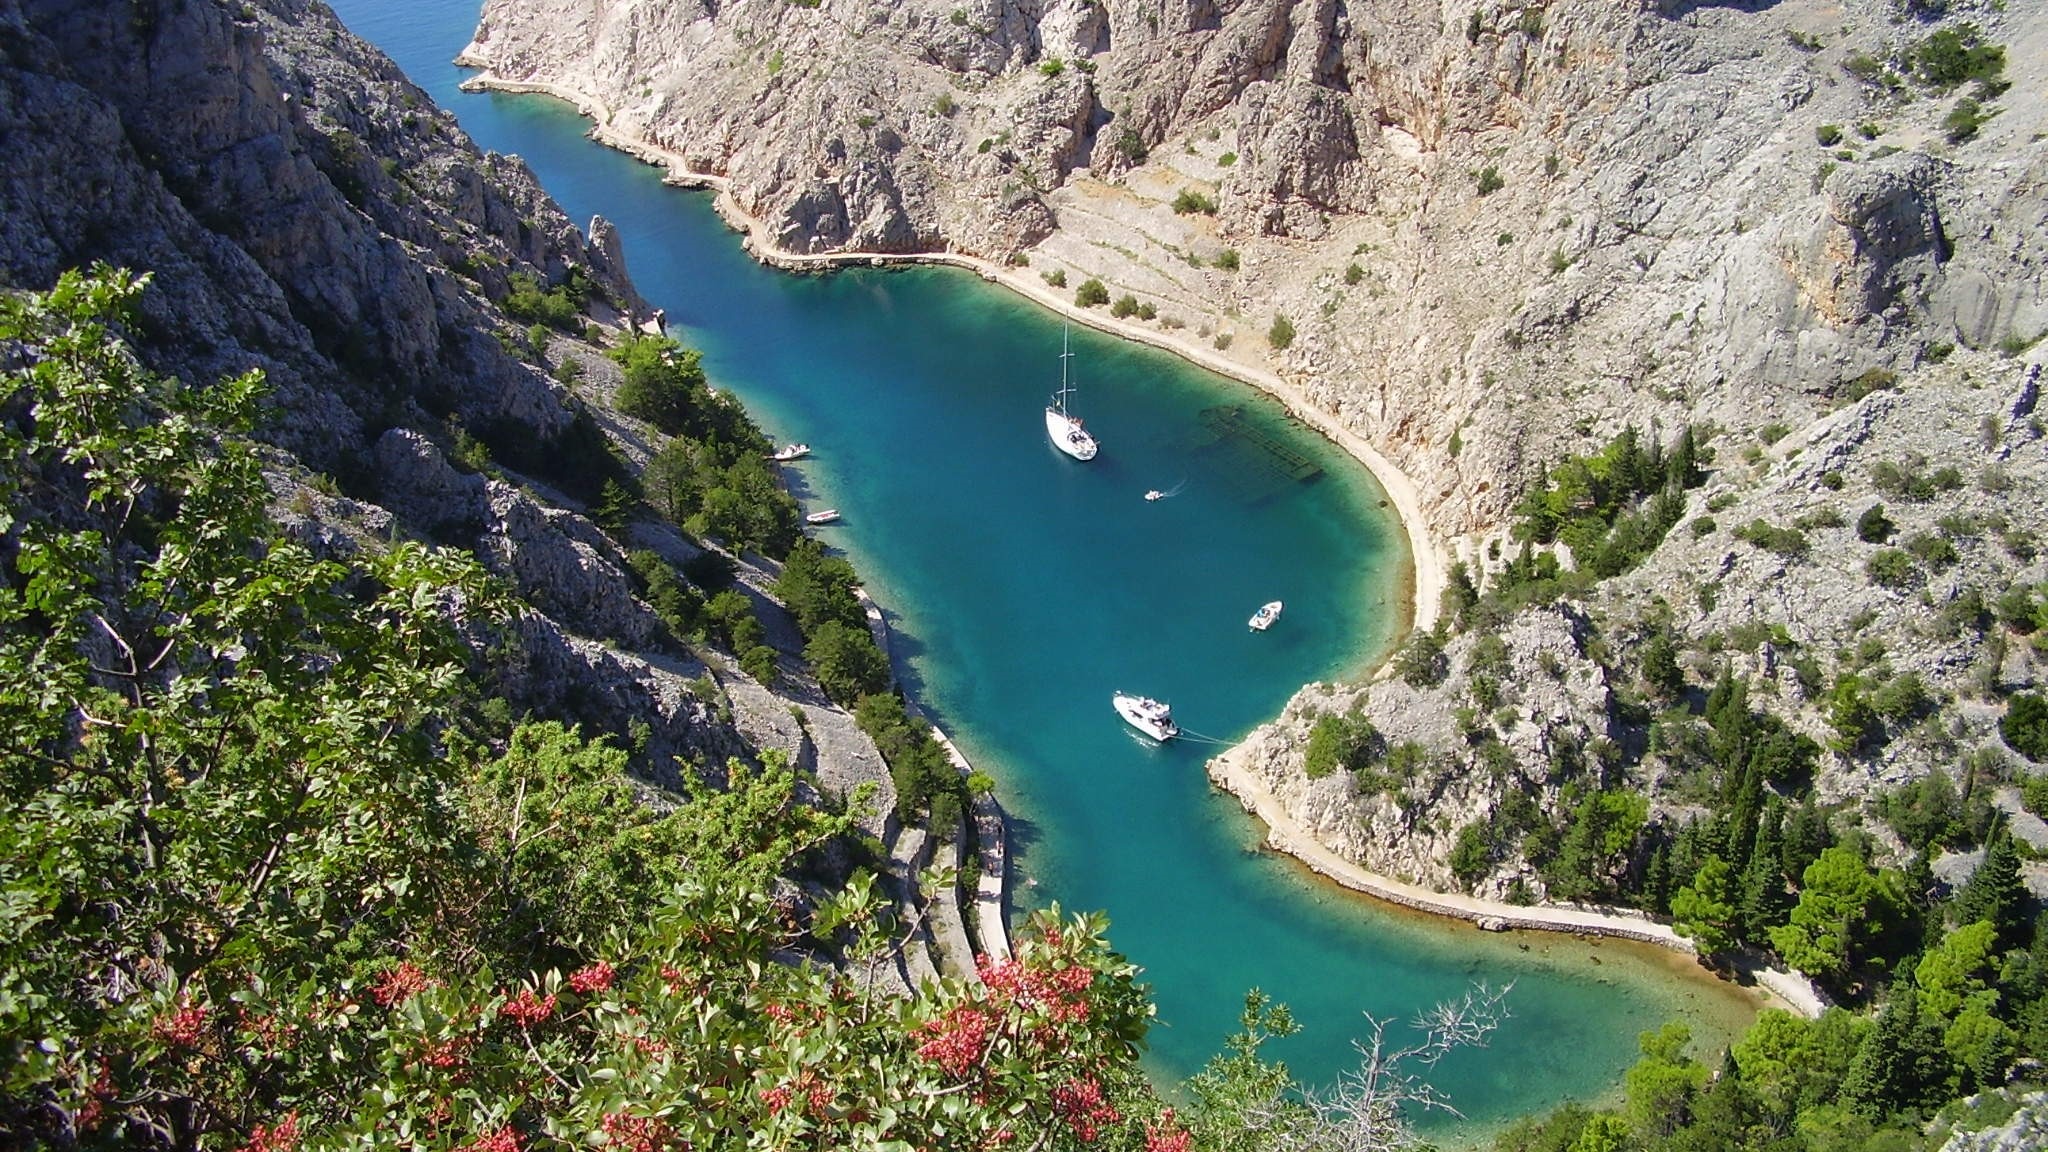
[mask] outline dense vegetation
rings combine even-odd
[[[0,299],[0,453],[0,1070],[0,1142],[12,1147],[446,1150],[903,1147],[1352,1148],[1406,1143],[1404,1109],[1441,1103],[1404,1068],[1483,1038],[1501,1017],[1499,996],[1482,992],[1430,1015],[1410,1045],[1379,1029],[1354,1082],[1305,1093],[1263,1047],[1294,1028],[1284,1009],[1251,996],[1240,1035],[1186,1090],[1177,1116],[1138,1074],[1150,1003],[1093,918],[1040,914],[1017,939],[1017,957],[898,996],[881,984],[907,929],[873,877],[843,866],[851,813],[800,802],[811,786],[774,756],[724,766],[720,787],[656,796],[629,777],[630,754],[563,723],[516,723],[479,687],[497,629],[522,609],[465,554],[401,541],[370,542],[345,559],[323,558],[277,535],[270,507],[281,458],[246,438],[263,394],[257,374],[194,389],[150,375],[120,341],[118,320],[143,283],[105,271],[65,277],[52,293]],[[808,548],[785,569],[786,594],[815,631],[849,623],[849,571]],[[900,702],[878,690],[860,698],[861,711],[901,726]],[[686,601],[668,614],[714,613]]]

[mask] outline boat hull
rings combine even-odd
[[[1155,700],[1116,692],[1112,699],[1113,705],[1120,716],[1135,729],[1157,741],[1165,742],[1178,735],[1179,730],[1171,718],[1169,709]]]
[[[1093,436],[1085,430],[1080,421],[1066,415],[1055,408],[1049,406],[1046,410],[1046,426],[1049,437],[1057,448],[1074,459],[1085,461],[1093,459],[1097,455],[1098,445]]]
[[[1256,631],[1265,631],[1278,619],[1282,611],[1282,602],[1276,601],[1262,606],[1249,621],[1250,629]]]

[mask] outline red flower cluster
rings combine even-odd
[[[1096,977],[1094,970],[1082,965],[1066,965],[1052,972],[1035,969],[1016,959],[992,961],[985,955],[977,959],[977,970],[982,983],[994,993],[998,1002],[1013,1003],[1025,1008],[1042,1007],[1055,1021],[1076,1022],[1086,1019],[1089,1009],[1086,996]]]
[[[247,1143],[243,1144],[242,1152],[293,1152],[298,1147],[301,1136],[299,1130],[297,1113],[288,1114],[276,1124],[270,1126],[258,1125],[253,1128]]]
[[[466,1063],[468,1054],[476,1039],[471,1036],[456,1036],[440,1040],[427,1041],[422,1049],[419,1058],[420,1063],[433,1069],[446,1070],[460,1068]]]
[[[569,977],[569,984],[572,990],[581,995],[585,995],[610,989],[615,981],[615,970],[609,963],[600,961],[580,969]]]
[[[543,998],[529,989],[522,990],[508,1001],[502,1010],[504,1015],[512,1019],[524,1028],[544,1022],[551,1018],[557,1005],[557,997],[551,994]]]
[[[604,1117],[599,1127],[607,1138],[609,1147],[622,1149],[626,1152],[655,1152],[671,1146],[674,1139],[672,1127],[667,1121],[657,1118],[612,1114]]]
[[[949,1074],[956,1077],[964,1076],[982,1057],[992,1024],[990,1015],[971,1005],[958,1005],[939,1018],[921,1026],[917,1033],[930,1037],[916,1049],[919,1055],[937,1063]]]
[[[378,1005],[388,1008],[404,1002],[430,986],[430,981],[422,970],[408,960],[381,974],[371,989],[371,995]]]
[[[779,1022],[786,1023],[793,1021],[796,1017],[795,1011],[786,1005],[776,1002],[769,1002],[763,1006],[763,1013],[769,1017]]]
[[[767,1105],[771,1115],[778,1115],[789,1105],[793,1092],[788,1086],[779,1085],[765,1090],[760,1094]]]
[[[521,1148],[517,1135],[508,1124],[499,1128],[493,1132],[479,1136],[476,1140],[462,1147],[458,1152],[521,1152]]]
[[[152,1026],[152,1032],[158,1038],[175,1047],[187,1047],[196,1043],[202,1035],[207,1011],[203,1005],[188,1005],[157,1019]]]
[[[116,1097],[117,1090],[112,1079],[110,1067],[102,1063],[93,1083],[87,1090],[88,1099],[76,1114],[75,1128],[80,1132],[88,1132],[96,1128],[104,1117],[106,1105]]]
[[[1173,1108],[1163,1109],[1157,1122],[1147,1122],[1145,1152],[1189,1152],[1192,1138],[1190,1132],[1176,1124]]]
[[[1118,1123],[1121,1119],[1120,1113],[1106,1100],[1097,1081],[1091,1077],[1081,1077],[1054,1088],[1052,1102],[1056,1113],[1067,1122],[1081,1142],[1093,1142],[1099,1134],[1100,1125]]]

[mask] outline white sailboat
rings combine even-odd
[[[1080,418],[1070,415],[1067,409],[1067,398],[1072,389],[1069,379],[1068,362],[1072,354],[1069,348],[1067,334],[1063,330],[1062,385],[1045,411],[1046,426],[1048,434],[1055,446],[1074,459],[1084,461],[1093,459],[1098,451],[1097,441],[1085,428]]]
[[[1164,742],[1178,735],[1180,731],[1172,719],[1170,706],[1162,702],[1146,697],[1119,692],[1113,693],[1112,702],[1119,715],[1135,728],[1156,740]]]

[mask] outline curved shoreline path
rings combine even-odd
[[[1489,931],[1538,931],[1594,935],[1654,945],[1691,957],[1698,953],[1692,941],[1665,924],[1643,916],[1550,905],[1513,905],[1425,888],[1369,871],[1329,850],[1302,827],[1256,775],[1242,765],[1242,744],[1210,760],[1206,771],[1219,789],[1231,795],[1268,828],[1267,847],[1298,860],[1306,868],[1340,886],[1395,905],[1425,913],[1467,921]],[[1827,1005],[1810,981],[1798,973],[1776,968],[1762,968],[1750,973],[1758,985],[1791,1010],[1809,1018],[1818,1017]]]
[[[588,139],[589,124],[559,101],[458,91],[465,76],[447,63],[474,31],[477,0],[338,0],[344,19],[379,42],[486,147],[519,155],[573,216],[601,213],[616,226],[640,289],[769,430],[816,449],[791,482],[804,504],[845,511],[829,535],[889,610],[907,689],[976,764],[998,771],[1012,822],[1014,901],[1026,912],[1051,902],[1110,913],[1115,944],[1144,968],[1159,1010],[1149,1060],[1164,1079],[1193,1073],[1234,1029],[1246,990],[1257,986],[1290,1006],[1306,1030],[1273,1050],[1312,1082],[1325,1083],[1353,1065],[1366,1011],[1402,1019],[1464,992],[1472,981],[1516,982],[1514,1021],[1487,1050],[1457,1054],[1431,1076],[1480,1125],[1609,1091],[1635,1057],[1635,1033],[1683,1016],[1705,1044],[1720,1043],[1755,1013],[1748,994],[1698,978],[1676,952],[1558,934],[1498,935],[1356,898],[1260,846],[1268,830],[1216,796],[1202,767],[1213,747],[1138,739],[1108,705],[1116,689],[1170,700],[1186,728],[1232,740],[1279,713],[1299,684],[1360,676],[1409,621],[1414,516],[1394,517],[1398,484],[1380,485],[1339,440],[1315,434],[1273,397],[1197,366],[1198,360],[1074,325],[1076,404],[1105,445],[1100,459],[1076,465],[1046,442],[1041,411],[1060,374],[1062,306],[1027,271],[1014,290],[992,291],[984,269],[855,267],[837,276],[789,276],[765,267],[738,242],[708,196],[665,186],[660,169]],[[1285,599],[1288,614],[1270,633],[1248,633],[1244,620],[1260,602]],[[1144,502],[1150,488],[1176,490],[1174,500]]]

